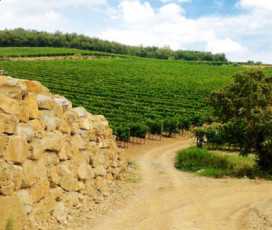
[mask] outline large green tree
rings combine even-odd
[[[234,82],[226,87],[213,92],[209,101],[214,110],[214,113],[221,122],[224,123],[232,124],[234,132],[230,135],[235,135],[234,139],[238,140],[241,150],[241,155],[247,155],[252,151],[256,153],[258,160],[258,162],[262,170],[272,172],[272,78],[265,77],[263,70],[247,70],[247,71],[236,73],[234,76]]]

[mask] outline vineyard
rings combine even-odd
[[[0,47],[0,58],[24,57],[31,57],[52,56],[62,56],[79,55],[88,56],[86,55],[97,56],[117,56],[119,55],[101,52],[93,51],[80,50],[76,49],[58,48],[47,47],[43,48],[35,47]]]
[[[187,129],[191,124],[196,125],[200,124],[203,117],[208,117],[211,111],[207,105],[206,98],[210,96],[210,92],[231,82],[233,73],[240,71],[242,67],[230,65],[214,65],[210,63],[203,63],[152,59],[133,57],[126,58],[98,59],[62,60],[14,61],[0,60],[0,67],[11,76],[21,78],[40,81],[54,93],[63,95],[73,102],[73,106],[83,106],[93,114],[103,114],[109,121],[115,133],[122,140],[127,140],[130,132],[139,137],[143,137],[148,131],[154,134],[160,133],[163,127],[169,136],[178,129]],[[76,50],[62,49],[51,50],[51,48],[38,48],[41,55],[45,53],[80,52]],[[6,48],[9,54],[19,55],[21,48]],[[25,55],[38,50],[25,48]],[[6,55],[1,47],[0,55]]]

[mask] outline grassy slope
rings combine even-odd
[[[242,68],[229,66],[216,66],[205,64],[189,63],[177,61],[170,61],[129,57],[131,58],[113,59],[73,60],[29,61],[0,61],[0,68],[8,72],[10,76],[40,81],[45,85],[54,93],[62,94],[71,100],[76,105],[83,105],[91,112],[97,114],[104,114],[112,122],[117,122],[129,120],[134,122],[153,115],[161,118],[177,116],[190,116],[207,113],[209,110],[206,105],[206,98],[209,97],[211,91],[229,83],[232,80],[231,75]]]
[[[10,75],[14,77],[38,80],[48,87],[54,93],[60,94],[65,96],[71,100],[75,106],[81,105],[86,107],[91,113],[98,114],[104,114],[112,125],[122,123],[142,121],[149,117],[153,118],[156,117],[164,119],[166,117],[184,116],[191,117],[197,115],[202,115],[210,111],[206,103],[206,98],[209,97],[211,91],[230,83],[232,74],[244,68],[231,66],[215,66],[208,63],[203,63],[150,59],[126,56],[126,58],[112,59],[72,60],[14,61],[0,61],[0,69],[4,69]],[[56,53],[80,53],[85,51],[71,49],[53,48],[0,48],[0,55],[34,55]],[[272,68],[266,70],[271,73]]]

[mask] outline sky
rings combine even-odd
[[[168,46],[175,50],[179,49],[205,51],[209,51],[213,53],[225,53],[229,61],[259,61],[272,64],[272,0],[1,0],[0,5],[0,29],[11,29],[16,28],[33,29],[51,32],[57,31],[82,34],[92,37],[97,37],[105,40],[114,41],[130,45],[156,46],[161,47]]]

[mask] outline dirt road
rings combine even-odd
[[[156,145],[154,144],[149,147],[136,147],[132,152],[139,167],[139,171],[141,179],[137,188],[136,195],[132,196],[126,200],[124,204],[119,207],[115,207],[112,213],[99,219],[94,223],[88,223],[80,229],[108,230],[183,230],[188,229],[192,230],[203,229],[211,230],[228,229],[232,230],[237,229],[272,229],[272,182],[243,179],[212,179],[203,177],[199,177],[186,173],[177,171],[173,166],[173,162],[176,152],[180,149],[189,147],[191,142],[184,137],[178,138],[172,143],[163,143]]]

